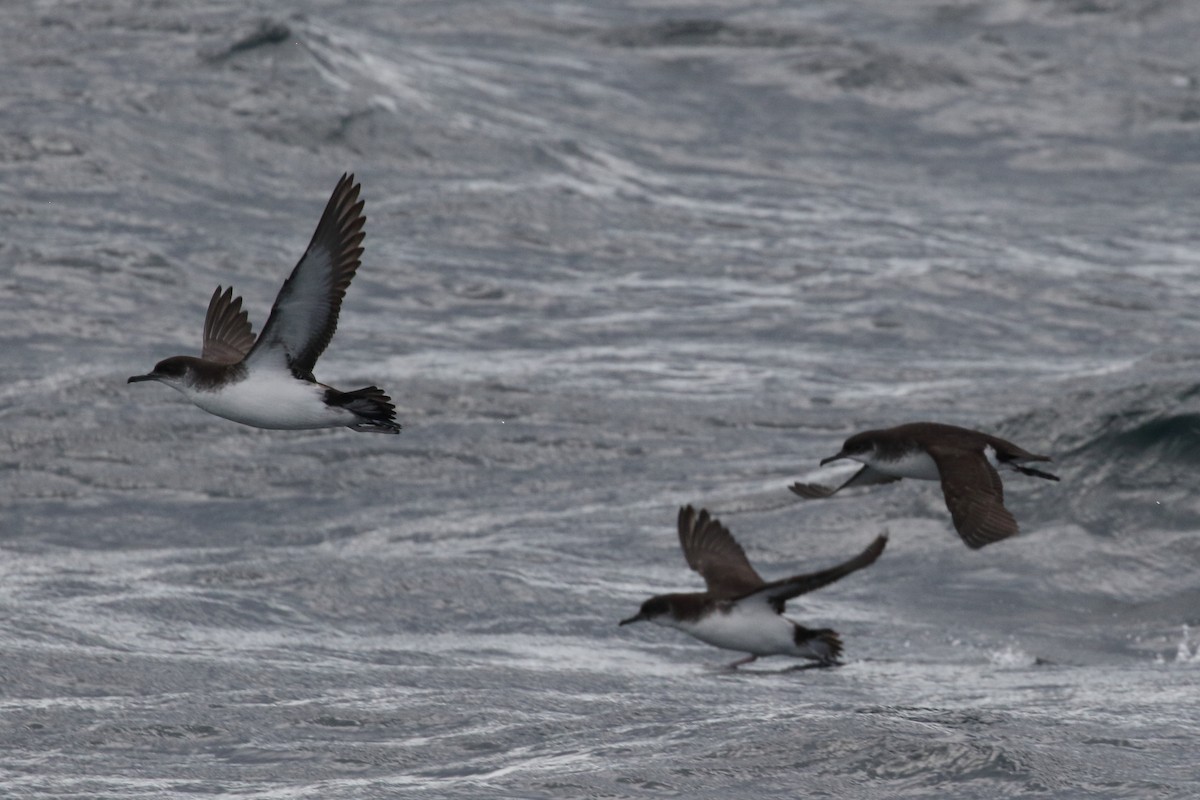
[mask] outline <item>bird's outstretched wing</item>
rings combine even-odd
[[[248,357],[249,361],[283,357],[287,366],[296,377],[311,380],[314,365],[334,334],[343,297],[360,263],[364,233],[363,201],[358,200],[360,188],[352,175],[343,175],[329,200],[307,250],[281,288],[267,321]]]
[[[242,309],[242,298],[233,296],[232,287],[223,290],[219,285],[211,297],[204,322],[202,359],[222,364],[231,364],[239,362],[249,353],[255,342],[255,336],[246,311]]]
[[[1003,485],[999,475],[982,453],[956,449],[947,451],[932,446],[929,451],[938,468],[945,501],[957,532],[969,547],[977,549],[1014,535],[1019,531],[1017,522],[1003,505]]]
[[[819,484],[809,483],[794,483],[789,488],[793,493],[806,499],[816,499],[828,497],[846,488],[883,484],[899,481],[899,477],[887,475],[872,469],[870,466],[864,466],[838,487],[830,487]]]
[[[750,564],[743,550],[728,530],[705,510],[696,511],[689,505],[680,509],[678,520],[678,532],[681,546],[688,565],[704,578],[709,593],[716,599],[727,599],[747,594],[763,585],[763,580]]]
[[[888,538],[886,533],[880,535],[865,549],[858,555],[836,566],[812,573],[800,574],[765,584],[737,599],[744,601],[754,599],[760,599],[771,604],[777,613],[782,613],[788,600],[800,595],[821,588],[873,563],[884,551]]]

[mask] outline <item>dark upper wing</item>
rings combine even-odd
[[[956,449],[948,451],[931,446],[929,451],[939,470],[944,498],[958,533],[969,547],[976,549],[1014,535],[1018,532],[1017,522],[1003,505],[1003,486],[1000,476],[980,452]]]
[[[248,353],[254,345],[255,337],[246,311],[242,310],[242,298],[233,296],[232,287],[224,290],[219,285],[210,300],[204,323],[202,359],[223,364],[239,363]]]
[[[828,497],[846,488],[890,483],[900,480],[900,477],[890,476],[872,469],[868,466],[864,466],[842,484],[836,487],[830,487],[818,484],[808,483],[795,483],[789,487],[792,492],[806,499],[815,499]]]
[[[697,513],[690,505],[680,509],[678,520],[678,532],[681,545],[687,564],[705,579],[708,591],[718,600],[743,595],[760,587],[764,582],[749,563],[742,548],[723,525],[702,509]]]
[[[334,334],[343,297],[360,263],[365,217],[362,213],[364,203],[358,200],[360,188],[352,175],[343,175],[328,203],[307,250],[281,288],[268,319],[249,356],[251,360],[284,355],[287,365],[296,376],[311,379],[312,369]]]
[[[880,535],[860,554],[836,566],[816,572],[796,575],[768,583],[745,595],[741,599],[759,598],[771,604],[778,613],[783,612],[786,601],[799,595],[819,589],[873,563],[882,553],[886,546],[888,537],[886,533]]]

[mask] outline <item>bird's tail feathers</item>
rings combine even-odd
[[[803,651],[799,655],[813,659],[824,665],[836,665],[843,649],[839,635],[833,629],[809,629],[795,623],[794,638],[794,644]]]
[[[1058,481],[1061,479],[1057,476],[1031,467],[1013,464],[1013,468],[1017,471],[1026,475],[1054,481]]]
[[[344,408],[358,416],[357,421],[347,426],[357,431],[396,434],[401,430],[400,424],[395,422],[395,407],[388,396],[378,387],[371,386],[347,392],[342,392],[332,389],[327,392],[326,401],[328,405]]]

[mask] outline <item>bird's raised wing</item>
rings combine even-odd
[[[871,564],[881,555],[887,543],[888,537],[885,533],[880,535],[860,554],[836,566],[816,572],[796,575],[768,583],[738,599],[744,601],[754,599],[760,599],[771,604],[777,613],[782,613],[787,600],[823,587]]]
[[[688,565],[705,579],[709,593],[719,600],[743,595],[760,587],[764,582],[750,564],[743,550],[726,528],[703,509],[697,512],[689,505],[680,509],[678,520],[678,532],[681,546]]]
[[[256,340],[246,311],[242,309],[242,297],[234,297],[232,287],[224,290],[219,285],[213,294],[205,316],[201,359],[222,364],[231,364],[239,362],[249,353]]]
[[[945,501],[957,532],[969,547],[977,549],[1014,535],[1019,531],[1017,522],[1003,505],[1003,485],[999,475],[981,452],[932,448],[928,451],[938,467]]]
[[[794,483],[788,488],[795,494],[806,499],[817,499],[831,496],[846,488],[883,484],[899,481],[899,477],[887,475],[872,469],[870,466],[864,466],[838,487],[829,487],[824,485],[811,483]]]
[[[358,199],[360,188],[352,175],[343,175],[326,206],[308,248],[279,292],[267,321],[248,357],[250,361],[283,357],[287,366],[296,377],[312,380],[312,369],[334,334],[343,297],[360,263],[365,217],[362,212],[364,203]]]

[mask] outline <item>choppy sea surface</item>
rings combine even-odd
[[[1200,4],[1143,0],[818,0],[810,3],[586,2],[21,2],[0,6],[0,794],[25,798],[533,798],[1052,797],[1191,798],[1200,795],[1200,191]],[[206,415],[160,384],[125,384],[168,355],[198,352],[204,308],[215,285],[234,285],[258,330],[343,170],[362,180],[368,218],[366,254],[317,377],[345,389],[377,382],[396,399],[403,435],[259,431]],[[767,578],[837,563],[887,528],[891,545],[876,565],[789,607],[796,620],[839,630],[847,646],[843,668],[795,671],[780,657],[732,673],[718,668],[736,657],[657,626],[616,627],[651,593],[700,587],[679,553],[672,523],[684,503],[707,507],[728,524]],[[816,466],[852,431],[924,419],[981,427],[1053,456],[1061,484],[1009,477],[1006,496],[1023,534],[975,553],[958,542],[936,484],[908,482],[806,503],[786,491],[792,480],[838,480],[848,471]]]

